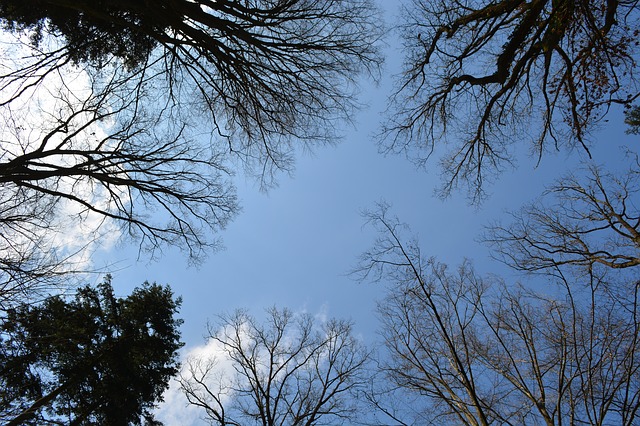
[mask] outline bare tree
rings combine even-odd
[[[598,167],[592,167],[587,170],[586,176],[570,175],[561,178],[538,200],[511,214],[512,222],[505,225],[497,223],[489,228],[484,239],[495,247],[495,257],[516,269],[531,272],[552,272],[562,265],[573,265],[587,271],[599,266],[606,268],[623,269],[640,265],[640,211],[636,201],[640,191],[640,165],[637,158],[630,169],[618,175],[606,172]]]
[[[357,412],[352,396],[365,382],[365,367],[369,354],[353,335],[350,323],[338,320],[330,320],[318,325],[311,315],[295,315],[289,311],[272,308],[267,311],[267,318],[264,325],[243,311],[237,311],[233,315],[222,317],[218,329],[209,329],[209,339],[218,345],[221,353],[218,358],[189,360],[179,380],[183,391],[190,403],[204,409],[207,421],[213,425],[293,425],[342,424],[354,419]],[[230,363],[228,371],[223,370],[225,363]]]
[[[381,60],[376,44],[381,34],[377,13],[370,0],[272,1],[164,0],[151,3],[123,1],[103,2],[47,0],[27,7],[16,1],[6,2],[11,5],[1,9],[12,32],[25,31],[35,45],[33,60],[3,75],[2,86],[11,86],[12,101],[31,85],[39,84],[52,72],[70,63],[103,68],[115,59],[133,72],[152,80],[158,90],[181,108],[206,112],[209,130],[223,134],[230,150],[261,164],[285,168],[294,143],[333,140],[336,121],[348,117],[355,103],[352,90],[357,78],[364,71],[376,74]]]
[[[84,240],[79,249],[92,240],[103,240],[107,233],[129,236],[139,243],[141,249],[153,254],[165,245],[183,247],[191,258],[197,259],[218,242],[205,234],[206,229],[215,231],[225,226],[238,210],[234,189],[229,180],[230,172],[220,149],[203,142],[203,138],[178,117],[161,108],[143,105],[153,103],[157,96],[153,90],[147,89],[144,74],[132,78],[124,69],[114,69],[110,76],[82,73],[64,74],[40,89],[47,94],[32,93],[35,101],[17,109],[14,101],[6,106],[0,167],[2,248],[2,301],[48,286],[65,272],[82,270],[69,257],[69,252],[59,244],[65,233],[78,231],[76,237]],[[69,88],[71,77],[86,80],[85,85]],[[38,119],[40,128],[32,128],[34,115]]]
[[[387,405],[388,395],[370,394],[370,400],[402,424],[528,425],[533,424],[636,424],[640,405],[640,361],[637,356],[640,326],[639,287],[637,283],[623,296],[609,291],[602,278],[592,274],[578,286],[558,269],[556,290],[547,295],[534,292],[522,286],[508,286],[496,277],[481,278],[467,261],[454,271],[433,259],[424,259],[417,243],[404,243],[401,226],[383,210],[371,214],[370,218],[382,233],[374,247],[364,255],[359,270],[360,277],[389,281],[390,292],[379,308],[383,335],[389,354],[382,368],[392,385],[424,401],[403,411]]]
[[[533,153],[540,159],[547,149],[578,143],[589,154],[588,131],[606,115],[613,104],[629,106],[639,95],[636,60],[639,10],[637,1],[598,0],[573,1],[537,0],[532,1],[516,0],[484,1],[414,0],[406,8],[400,29],[406,48],[405,66],[390,107],[391,116],[383,131],[385,148],[391,151],[416,150],[419,162],[425,162],[438,146],[451,141],[451,148],[443,155],[444,195],[460,184],[468,186],[474,197],[481,196],[484,180],[512,161],[516,141],[530,141]]]
[[[120,233],[131,237],[153,255],[167,245],[181,247],[195,261],[218,243],[215,232],[226,225],[239,210],[230,177],[238,161],[269,186],[277,170],[291,170],[293,149],[335,140],[337,123],[348,119],[356,103],[353,96],[357,79],[363,72],[375,75],[381,60],[375,43],[382,33],[370,0],[272,1],[163,0],[151,3],[126,1],[104,2],[47,0],[30,3],[8,1],[0,5],[3,28],[0,40],[0,154],[1,270],[2,298],[50,286],[58,274],[79,269],[69,261],[70,252],[51,245],[73,224],[82,228],[82,240],[89,241]]]

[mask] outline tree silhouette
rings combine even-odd
[[[376,12],[369,0],[263,1],[73,1],[42,1],[29,2],[3,1],[0,6],[3,29],[3,66],[0,72],[0,188],[0,222],[3,244],[0,248],[3,296],[8,304],[10,298],[41,287],[43,292],[60,281],[58,275],[78,269],[65,250],[54,245],[70,223],[77,224],[83,241],[99,240],[106,234],[130,237],[152,256],[165,246],[180,247],[196,262],[219,243],[214,234],[234,217],[239,208],[230,178],[239,164],[269,187],[277,170],[291,170],[293,150],[335,140],[340,121],[348,120],[355,105],[353,94],[359,74],[376,72],[381,60],[376,43],[382,31],[374,20]]]
[[[632,134],[640,134],[640,106],[633,106],[626,111],[625,123],[629,126],[627,133]]]
[[[9,310],[2,322],[2,333],[0,361],[0,402],[3,419],[8,426],[29,423],[46,424],[142,424],[143,420],[154,418],[149,410],[160,401],[171,377],[178,372],[177,351],[181,346],[178,328],[182,321],[174,318],[180,304],[180,299],[174,299],[170,288],[146,283],[124,298],[116,298],[108,276],[97,288],[87,287],[79,289],[74,299],[68,301],[59,296],[49,298],[40,305],[25,305]]]
[[[484,181],[512,161],[515,145],[528,142],[533,153],[540,159],[546,150],[578,144],[589,154],[588,136],[590,129],[605,116],[612,106],[618,104],[629,106],[639,94],[635,56],[638,45],[638,5],[637,1],[595,0],[591,1],[509,0],[476,2],[415,0],[405,9],[404,22],[400,27],[406,48],[405,66],[390,108],[391,115],[383,130],[385,149],[392,151],[410,151],[422,164],[438,149],[444,178],[443,195],[460,185],[467,186],[475,198],[482,196]],[[437,148],[451,143],[444,153]]]
[[[468,260],[456,269],[422,255],[417,241],[406,240],[404,227],[383,208],[370,213],[369,219],[382,232],[374,247],[364,254],[357,273],[363,278],[386,281],[389,285],[389,295],[380,304],[381,331],[388,353],[381,364],[384,382],[381,387],[372,387],[368,400],[397,422],[404,425],[433,424],[487,425],[494,424],[536,424],[557,425],[570,423],[631,425],[636,424],[640,407],[640,361],[637,357],[640,323],[638,319],[640,288],[635,280],[625,281],[620,289],[612,285],[611,277],[605,274],[572,275],[558,266],[553,273],[555,287],[547,294],[519,285],[508,285],[496,276],[483,277],[476,273]],[[393,396],[399,390],[402,399],[398,402]]]
[[[494,257],[515,269],[523,271],[552,273],[559,267],[571,266],[580,269],[582,273],[593,273],[593,269],[628,269],[640,265],[640,214],[634,200],[640,190],[639,179],[640,165],[636,156],[630,168],[623,173],[608,173],[597,167],[590,167],[583,175],[573,174],[559,179],[536,201],[511,214],[511,221],[506,224],[498,222],[488,228],[484,239],[494,247]]]
[[[256,319],[241,311],[221,319],[219,329],[210,329],[209,338],[220,345],[220,355],[207,358],[194,358],[187,361],[187,366],[180,379],[181,386],[190,403],[205,410],[206,421],[213,425],[284,425],[344,424],[356,418],[355,391],[361,388],[365,381],[365,365],[369,354],[352,334],[351,324],[334,319],[318,326],[310,315],[294,315],[289,310],[268,309],[265,324],[258,323]],[[221,368],[228,361],[231,365],[228,372]]]

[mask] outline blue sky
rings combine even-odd
[[[491,196],[478,208],[470,206],[463,194],[455,194],[445,201],[432,195],[439,182],[438,170],[434,161],[427,170],[418,170],[403,156],[386,156],[379,154],[374,135],[378,130],[391,88],[391,75],[399,70],[398,42],[391,38],[385,73],[379,86],[366,81],[362,87],[362,101],[369,105],[357,115],[354,127],[345,129],[344,139],[335,146],[320,147],[313,153],[299,153],[294,174],[279,176],[279,186],[266,193],[260,191],[257,182],[238,173],[235,178],[243,211],[221,234],[226,249],[212,255],[198,268],[188,266],[185,256],[177,251],[167,250],[158,262],[148,262],[145,258],[137,259],[135,248],[126,246],[102,255],[100,261],[116,264],[112,271],[116,291],[123,295],[146,280],[171,285],[175,293],[183,297],[181,316],[184,320],[182,332],[187,351],[203,343],[206,323],[221,313],[244,307],[259,317],[266,307],[275,305],[301,311],[354,320],[356,331],[369,345],[376,341],[375,302],[385,294],[384,284],[357,283],[347,276],[360,254],[369,247],[376,236],[373,229],[365,227],[361,212],[383,199],[392,205],[392,213],[408,224],[420,239],[424,253],[454,265],[466,258],[472,259],[479,271],[506,273],[503,266],[490,261],[487,248],[476,241],[484,225],[538,196],[546,185],[570,169],[586,162],[583,153],[549,153],[539,166],[525,156],[516,169],[504,172],[496,183],[488,187]],[[592,137],[597,143],[593,155],[601,162],[607,161],[615,167],[623,156],[619,146],[632,142],[633,138],[624,134],[623,118],[620,113],[611,115],[607,128]]]
[[[366,226],[360,213],[382,199],[392,205],[392,212],[409,225],[421,241],[424,253],[455,265],[466,257],[472,259],[480,270],[485,272],[504,271],[503,267],[490,260],[486,247],[476,241],[484,225],[538,196],[546,185],[584,160],[583,153],[550,153],[537,168],[533,159],[524,158],[516,169],[505,172],[489,189],[490,197],[479,207],[470,206],[464,194],[458,193],[445,200],[434,197],[434,191],[440,182],[435,162],[428,170],[416,169],[410,161],[401,156],[386,156],[379,154],[374,135],[378,129],[387,96],[392,89],[386,76],[381,85],[364,84],[362,96],[371,105],[358,115],[355,128],[347,129],[344,139],[335,146],[320,147],[313,153],[299,154],[294,175],[280,175],[279,186],[266,193],[259,190],[257,182],[238,173],[236,182],[243,211],[221,234],[225,249],[212,255],[199,267],[191,267],[182,253],[168,249],[159,261],[150,262],[144,257],[137,259],[134,247],[113,251],[103,258],[113,264],[114,285],[123,293],[146,280],[170,285],[184,299],[182,313],[184,319],[183,336],[188,346],[201,343],[206,321],[220,313],[242,307],[258,314],[265,308],[274,305],[312,312],[324,311],[331,316],[352,318],[367,339],[375,338],[374,302],[385,293],[379,284],[357,283],[347,276],[360,254],[371,245],[376,233]],[[621,145],[632,138],[624,134],[622,116],[611,116],[611,126],[593,138],[599,141],[595,149],[595,157],[615,162],[622,159]],[[394,64],[396,58],[391,58],[388,68]]]

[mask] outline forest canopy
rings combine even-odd
[[[161,401],[170,379],[178,370],[177,350],[181,347],[179,327],[183,321],[175,318],[181,303],[168,287],[146,283],[135,289],[128,297],[120,298],[115,296],[110,276],[96,287],[87,286],[78,290],[74,298],[54,296],[37,305],[25,304],[7,311],[0,324],[0,419],[8,425],[31,424],[148,424],[153,419],[152,408]]]
[[[434,183],[429,179],[399,177],[409,165],[380,167],[363,151],[331,151],[339,159],[315,170],[327,193],[309,186],[277,207],[271,204],[239,227],[243,246],[193,279],[172,258],[178,249],[196,266],[221,246],[220,236],[242,209],[235,186],[238,173],[246,173],[260,189],[272,189],[281,173],[291,173],[298,152],[337,142],[345,124],[355,123],[362,76],[379,83],[387,34],[382,20],[396,3],[379,0],[0,0],[0,421],[9,424],[159,424],[153,409],[166,391],[182,393],[184,405],[169,403],[175,411],[195,409],[211,425],[414,424],[636,424],[640,409],[640,287],[638,276],[640,261],[640,157],[629,143],[624,161],[613,164],[610,143],[595,132],[614,121],[633,137],[640,131],[640,83],[637,78],[640,29],[639,0],[404,0],[394,25],[400,34],[387,51],[404,57],[378,138],[383,153],[403,153],[420,166],[440,165],[443,197],[463,187],[479,210],[488,182],[528,154],[540,165],[554,151],[565,152],[581,161],[582,170],[569,170],[569,161],[552,162],[561,172],[541,196],[517,209],[552,177],[523,173],[497,198],[491,223],[480,223],[483,213],[454,204],[455,214],[441,216],[423,191]],[[96,251],[100,262],[117,255],[138,266],[140,258],[165,260],[154,273],[179,276],[177,284],[214,317],[221,309],[302,295],[302,313],[274,306],[260,317],[238,308],[207,327],[206,345],[195,347],[180,367],[179,300],[168,287],[148,283],[120,297],[108,277],[96,287],[80,285],[92,273]],[[403,215],[420,217],[430,241],[429,254],[384,201],[364,215],[378,235],[354,270],[358,279],[383,283],[376,309],[344,288],[334,269],[362,240],[346,231],[346,217],[369,202],[370,190],[409,200]],[[348,315],[377,314],[378,340],[358,331],[350,320],[329,319],[339,300]],[[482,242],[491,246],[474,252],[470,241],[484,224]],[[467,254],[495,261],[474,267]],[[357,122],[358,143],[371,142]],[[118,273],[131,274],[128,263]]]

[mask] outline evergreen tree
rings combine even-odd
[[[88,286],[79,290],[73,300],[66,300],[60,296],[51,297],[38,306],[25,305],[8,311],[2,323],[0,366],[0,418],[8,424],[44,424],[48,423],[120,425],[154,422],[150,409],[160,400],[169,380],[178,371],[177,351],[182,345],[178,328],[182,321],[173,317],[182,302],[174,297],[169,287],[146,283],[126,298],[116,298],[110,280],[108,276],[96,289]]]
[[[628,109],[625,113],[625,123],[630,127],[627,129],[627,133],[632,134],[640,134],[640,106],[635,106]]]

